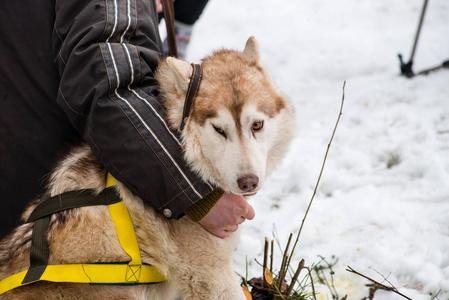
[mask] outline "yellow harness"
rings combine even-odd
[[[120,244],[126,253],[131,257],[131,261],[127,263],[83,264],[51,265],[47,265],[43,273],[38,280],[24,283],[24,279],[27,271],[25,271],[15,274],[0,281],[0,294],[21,286],[40,281],[81,283],[100,284],[123,284],[128,285],[158,283],[167,280],[164,276],[156,267],[142,263],[139,247],[133,225],[128,211],[122,200],[118,202],[108,205],[109,211],[115,225]],[[112,187],[115,183],[115,179],[108,173],[106,187]]]

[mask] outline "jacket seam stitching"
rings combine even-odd
[[[63,94],[61,89],[59,87],[58,91],[67,107],[74,113],[80,116],[87,117],[88,115],[77,112],[76,110],[71,107]]]

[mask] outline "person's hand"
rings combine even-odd
[[[199,222],[205,229],[214,235],[221,238],[226,238],[230,232],[233,232],[237,230],[239,225],[243,223],[246,219],[251,220],[255,217],[255,212],[252,206],[247,203],[243,196],[230,193],[225,193],[206,216]]]
[[[156,0],[157,12],[160,13],[163,11],[163,7],[161,1],[162,0]]]
[[[156,2],[157,12],[159,13],[163,12],[163,6],[161,0],[156,0]],[[174,3],[175,0],[173,0]]]

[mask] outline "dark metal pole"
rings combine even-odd
[[[418,27],[416,34],[414,43],[411,54],[410,61],[413,61],[417,45],[418,40],[420,33],[423,21],[427,6],[428,2],[428,0],[425,0],[424,3],[422,10]]]
[[[401,54],[398,54],[398,55],[400,62],[401,74],[408,77],[413,77],[414,75],[413,71],[412,70],[413,61],[416,50],[418,40],[422,26],[428,2],[428,0],[425,0],[423,6],[421,13],[420,19],[414,42],[410,59],[408,63],[404,63],[403,59]]]

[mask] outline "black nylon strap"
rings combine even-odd
[[[51,214],[63,211],[69,209],[87,206],[106,205],[117,203],[122,200],[114,187],[110,187],[104,189],[100,194],[96,194],[96,190],[88,189],[68,192],[51,197],[47,195],[43,197],[38,205],[33,211],[26,222],[34,222],[33,229],[30,252],[30,266],[23,280],[22,284],[29,283],[40,279],[48,264],[49,254],[49,250],[46,233],[50,220]]]
[[[50,216],[47,216],[36,221],[33,227],[32,239],[31,243],[30,254],[30,267],[27,272],[21,284],[29,283],[37,280],[41,277],[45,270],[48,263],[49,253],[49,249],[46,237],[46,231],[48,227],[50,220]]]
[[[52,197],[44,196],[38,206],[33,211],[27,221],[28,222],[32,222],[40,218],[69,209],[87,206],[103,205],[107,205],[119,202],[121,199],[114,187],[110,187],[104,189],[100,194],[96,194],[95,190],[91,189],[86,189],[68,192],[58,195]]]
[[[192,64],[193,69],[186,96],[184,105],[182,122],[180,128],[181,132],[182,131],[184,127],[188,117],[195,98],[198,92],[200,85],[202,77],[202,70],[201,65],[197,64]]]

